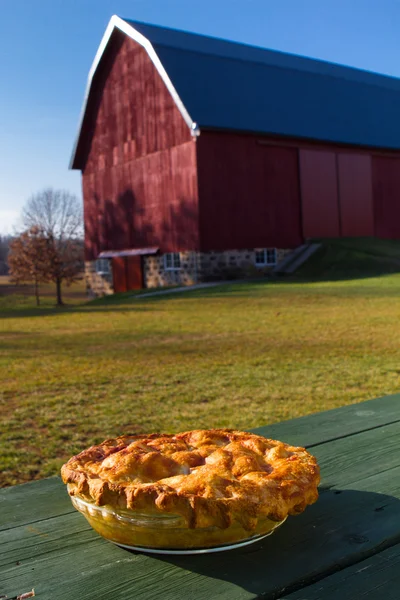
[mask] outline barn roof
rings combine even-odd
[[[90,71],[79,131],[70,166],[76,169],[75,158],[94,75],[114,30],[119,29],[144,47],[164,81],[188,126],[196,136],[205,128],[252,132],[364,146],[400,149],[400,79],[322,61],[200,35],[123,19],[114,16],[110,21]]]

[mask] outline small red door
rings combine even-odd
[[[142,263],[141,256],[134,256],[125,258],[126,284],[127,290],[131,290],[142,289],[143,287]]]
[[[113,282],[114,292],[116,293],[123,292],[127,291],[126,284],[125,262],[123,257],[114,257],[112,260],[112,266]]]
[[[114,293],[125,292],[130,290],[141,289],[143,286],[143,280],[141,256],[135,256],[131,257],[114,257],[112,260],[113,280]]]

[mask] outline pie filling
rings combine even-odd
[[[289,515],[298,514],[318,499],[319,469],[315,458],[304,449],[249,433],[224,429],[190,431],[173,435],[163,434],[124,436],[91,447],[70,459],[62,468],[61,473],[75,507],[82,512],[96,531],[108,539],[122,544],[158,548],[204,548],[233,543],[271,532]]]

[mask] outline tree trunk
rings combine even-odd
[[[35,278],[35,289],[36,303],[38,307],[40,304],[39,291],[39,287],[37,278]]]
[[[57,302],[57,306],[62,306],[63,304],[61,293],[61,280],[62,279],[58,278],[56,280]]]

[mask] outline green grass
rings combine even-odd
[[[400,273],[395,274],[360,279],[316,282],[284,281],[235,284],[150,298],[122,296],[61,309],[24,307],[3,307],[0,335],[1,409],[0,452],[1,485],[9,485],[57,473],[63,461],[87,446],[114,435],[127,432],[174,431],[200,427],[227,427],[249,428],[400,391]]]
[[[34,288],[33,284],[22,284],[16,285],[10,282],[9,276],[0,276],[0,311],[7,310],[21,311],[25,312],[30,309],[37,309],[36,299],[34,293]],[[87,301],[86,286],[83,279],[75,283],[70,286],[62,285],[62,296],[63,300],[66,305],[77,304]],[[55,284],[46,283],[40,285],[39,290],[40,310],[52,309],[56,309],[56,289]]]
[[[383,240],[375,238],[339,238],[341,239],[314,240],[321,243],[321,247],[296,273],[296,279],[338,280],[370,277],[399,272],[400,268],[400,242],[392,240]]]

